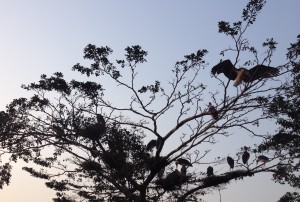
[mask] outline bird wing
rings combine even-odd
[[[276,76],[278,76],[279,72],[279,69],[277,68],[267,66],[263,65],[257,65],[249,70],[250,77],[250,81],[249,82],[259,79],[264,78],[268,78]]]
[[[231,80],[235,80],[237,76],[236,70],[237,72],[237,70],[231,62],[230,60],[227,60],[223,61],[218,64],[212,68],[211,72],[214,76],[216,73],[218,74],[222,73],[228,78]]]

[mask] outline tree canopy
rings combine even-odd
[[[254,26],[256,19],[266,2],[262,0],[250,0],[243,10],[241,20],[232,23],[224,21],[218,23],[219,33],[227,35],[232,42],[232,46],[221,51],[221,59],[226,60],[230,54],[233,67],[242,66],[246,69],[236,69],[237,77],[250,76],[247,67],[261,65],[274,67],[280,73],[269,76],[258,76],[255,71],[255,79],[248,79],[234,87],[232,81],[222,75],[211,75],[218,84],[218,90],[212,90],[209,85],[202,83],[203,71],[217,64],[207,64],[205,57],[209,52],[204,48],[183,57],[182,61],[177,61],[170,71],[167,86],[157,80],[152,83],[139,81],[139,66],[146,62],[148,53],[138,45],[127,47],[123,58],[111,60],[112,48],[88,44],[84,49],[83,58],[90,62],[88,66],[79,63],[73,66],[72,70],[81,74],[81,80],[67,81],[62,72],[55,72],[52,76],[42,75],[39,81],[24,85],[21,88],[32,93],[30,98],[21,97],[8,104],[6,111],[0,111],[0,129],[1,155],[9,155],[9,161],[0,166],[0,189],[10,182],[11,163],[21,160],[35,165],[23,167],[24,171],[29,172],[32,176],[46,181],[46,186],[56,191],[56,196],[53,200],[58,202],[77,201],[201,201],[203,195],[212,190],[217,190],[234,180],[240,180],[246,177],[254,177],[258,173],[273,173],[275,182],[286,183],[299,189],[299,144],[300,140],[299,127],[299,73],[300,35],[287,51],[287,61],[283,64],[273,64],[272,59],[278,43],[271,37],[262,42],[262,47],[253,47],[245,36],[249,27]],[[210,145],[221,144],[217,138],[232,136],[236,131],[245,131],[249,136],[263,140],[260,144],[236,148],[237,156],[210,156]],[[259,132],[262,122],[275,120],[279,124],[279,129],[264,135]],[[108,98],[107,94],[123,92],[128,96],[118,104]],[[106,92],[109,87],[107,80],[116,84],[116,91]],[[298,194],[286,194],[280,201],[293,197],[297,200]],[[164,126],[167,119],[172,128]],[[221,167],[228,167],[225,172]],[[281,81],[287,77],[286,83]]]

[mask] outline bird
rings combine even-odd
[[[269,161],[269,158],[263,155],[261,155],[257,157],[256,163],[258,164],[258,162],[260,162],[265,163]]]
[[[157,140],[153,139],[147,144],[146,149],[147,151],[151,151],[152,150],[156,147],[157,150],[160,146],[161,142],[161,138],[157,138]]]
[[[157,144],[157,141],[154,139],[153,139],[147,144],[146,149],[148,151],[154,150],[152,149],[155,148]]]
[[[243,164],[247,164],[248,161],[250,157],[250,155],[247,150],[249,149],[245,146],[244,147],[244,152],[242,156],[242,160]]]
[[[209,102],[208,106],[208,110],[210,113],[213,119],[217,120],[218,118],[218,112],[214,106],[213,106],[211,102]]]
[[[227,78],[231,80],[235,80],[233,85],[236,86],[240,85],[243,81],[247,83],[252,82],[255,80],[277,76],[279,75],[279,69],[273,67],[262,65],[257,65],[250,69],[240,68],[237,69],[232,63],[229,59],[222,61],[218,64],[213,67],[211,71],[212,75],[223,73]]]
[[[213,175],[213,167],[209,166],[207,169],[207,173],[208,177],[214,176]]]
[[[97,122],[98,124],[104,126],[104,128],[106,124],[104,119],[102,115],[101,114],[97,114],[96,116]]]
[[[181,175],[186,176],[187,171],[187,167],[186,166],[182,166],[181,169]]]
[[[103,135],[106,131],[106,123],[103,116],[100,114],[96,114],[97,124],[99,129],[102,134]]]
[[[176,160],[176,166],[177,168],[178,164],[182,166],[185,166],[190,167],[188,166],[192,167],[192,165],[188,160],[181,158],[180,158]]]
[[[234,168],[234,159],[229,156],[227,156],[227,162],[229,165],[231,170],[232,169]]]

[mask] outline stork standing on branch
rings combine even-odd
[[[208,177],[212,177],[214,175],[213,171],[213,167],[212,166],[208,166],[207,171],[207,175]]]
[[[159,149],[161,142],[161,138],[157,138],[157,140],[153,139],[150,141],[149,142],[146,146],[146,150],[148,151],[152,151],[154,148]]]
[[[244,152],[242,156],[242,160],[243,164],[247,164],[248,161],[250,157],[249,151],[248,153],[247,149],[248,151],[248,147],[244,146]]]
[[[232,169],[234,168],[234,159],[232,157],[228,156],[227,157],[227,162],[229,165],[231,170]]]
[[[211,72],[213,75],[223,73],[228,79],[233,80],[234,80],[234,86],[238,86],[239,85],[243,82],[247,83],[252,82],[259,79],[274,77],[279,75],[279,69],[276,68],[263,65],[257,65],[250,69],[240,68],[237,69],[231,62],[230,60],[224,60],[226,61],[222,61],[218,64],[212,68]]]

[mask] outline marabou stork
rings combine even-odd
[[[247,149],[248,151],[248,147],[244,146],[244,152],[242,156],[242,160],[243,164],[247,164],[248,161],[250,157],[249,151],[248,153]]]
[[[227,162],[229,165],[231,170],[232,169],[234,168],[234,159],[229,156],[227,156]]]
[[[263,65],[257,65],[250,69],[241,68],[237,69],[231,62],[231,61],[227,59],[227,60],[221,62],[212,68],[211,72],[213,75],[223,73],[227,78],[231,80],[235,80],[233,86],[238,86],[243,81],[247,83],[252,82],[255,80],[277,76],[278,76],[280,70],[276,68]]]
[[[158,149],[161,143],[161,138],[157,138],[157,140],[153,139],[148,143],[146,147],[147,151],[151,151],[152,150],[156,147],[156,149]]]
[[[186,176],[187,170],[187,166],[182,166],[181,169],[181,175]]]
[[[153,139],[147,144],[146,148],[148,152],[149,151],[153,150],[154,147],[155,149],[157,142],[155,139]]]
[[[208,177],[214,176],[213,175],[213,167],[211,166],[210,165],[207,169],[207,173]]]

